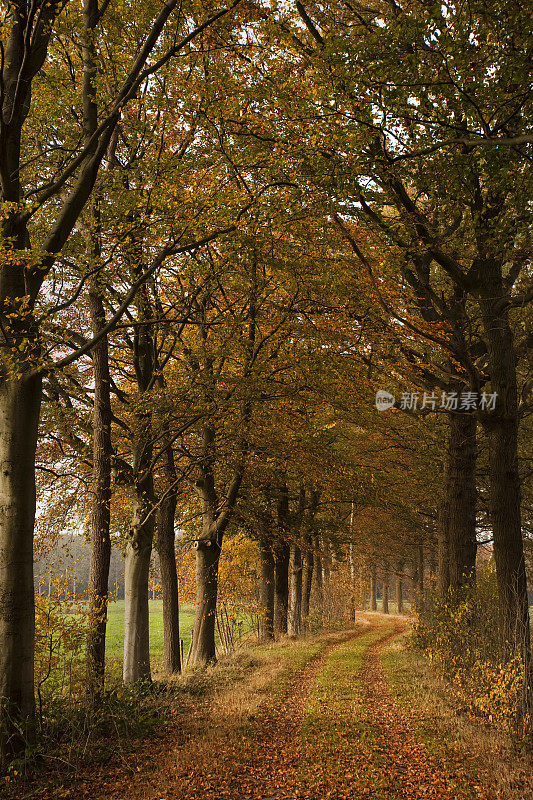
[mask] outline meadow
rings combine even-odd
[[[109,603],[106,637],[106,654],[108,675],[119,678],[121,674],[122,667],[124,636],[124,600],[118,600]],[[157,676],[163,672],[164,649],[163,636],[163,620],[162,599],[149,600],[149,625],[150,657],[153,674]],[[194,606],[190,604],[182,604],[180,608],[180,637],[183,641],[183,650],[185,659],[189,650],[194,619]],[[239,618],[240,634],[245,636],[255,628],[255,618],[243,613]],[[214,635],[218,648],[219,642],[218,629]]]
[[[124,600],[117,600],[108,605],[108,618],[106,638],[106,653],[108,664],[108,668],[113,674],[121,671],[123,654],[124,632]],[[153,672],[158,672],[162,669],[164,652],[163,643],[163,623],[162,600],[149,600],[150,621],[149,623],[150,651]],[[194,617],[194,610],[192,605],[182,605],[180,609],[180,637],[183,641],[184,654],[187,654],[190,643]]]

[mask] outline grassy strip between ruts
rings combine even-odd
[[[457,798],[475,798],[481,800],[533,800],[533,759],[530,755],[517,753],[510,738],[503,732],[479,718],[473,717],[453,696],[443,680],[437,676],[422,655],[409,647],[407,634],[386,644],[382,656],[382,662],[391,688],[403,712],[408,715],[416,731],[428,750],[438,756],[448,777],[453,781]]]
[[[173,784],[181,786],[164,794],[159,786],[154,796],[163,796],[178,800],[195,800],[200,796],[209,800],[225,797],[241,800],[245,798],[275,798],[285,800],[310,796],[306,786],[302,784],[300,772],[300,732],[310,691],[329,656],[328,652],[341,646],[346,639],[365,634],[368,623],[364,622],[353,630],[328,635],[320,640],[310,639],[290,643],[283,648],[283,661],[270,664],[277,670],[263,685],[265,689],[263,698],[256,698],[255,702],[246,702],[246,712],[241,715],[242,725],[235,717],[236,695],[242,694],[242,686],[233,687],[229,694],[221,698],[219,713],[212,707],[209,726],[203,725],[203,737],[195,737],[192,748],[190,741],[184,762],[181,750],[177,758],[177,779]],[[279,651],[279,644],[269,649],[270,655]]]
[[[310,695],[301,732],[301,782],[315,796],[342,798],[365,797],[386,798],[387,779],[379,759],[372,750],[374,735],[369,712],[365,705],[364,694],[360,676],[366,653],[373,644],[388,636],[394,630],[391,623],[380,623],[379,627],[373,628],[361,637],[349,641],[337,647],[329,654]]]
[[[293,679],[329,647],[334,646],[346,637],[346,631],[320,634],[295,640],[287,638],[275,643],[260,645],[246,650],[202,673],[193,673],[188,679],[186,674],[182,680],[193,680],[203,675],[208,682],[214,679],[216,688],[211,687],[209,706],[209,719],[204,721],[201,735],[194,743],[195,754],[193,761],[197,760],[198,749],[210,755],[218,740],[222,739],[226,744],[232,739],[237,740],[238,759],[245,763],[248,758],[255,758],[249,746],[253,741],[256,729],[261,727],[290,689]],[[245,678],[238,679],[233,675],[232,665],[242,660],[250,661],[253,667]],[[230,678],[222,677],[229,669]],[[185,758],[189,760],[191,749]]]

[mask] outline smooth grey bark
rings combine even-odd
[[[153,316],[151,304],[146,285],[142,285],[136,297],[137,319],[139,323],[134,330],[133,362],[139,394],[132,431],[132,449],[133,507],[132,522],[127,538],[125,557],[125,625],[123,679],[125,684],[151,680],[149,648],[149,607],[148,600],[149,572],[155,524],[154,506],[153,465],[152,413],[149,407],[149,392],[152,385],[156,363],[152,326],[150,322]],[[139,243],[134,242],[130,256],[133,260],[132,272],[135,277],[142,268],[142,250]]]
[[[215,631],[218,588],[218,572],[223,533],[223,528],[218,529],[216,525],[212,526],[204,523],[204,530],[209,530],[209,536],[203,535],[195,542],[196,554],[196,585],[195,612],[191,650],[189,656],[189,663],[198,666],[205,666],[216,661]]]
[[[189,658],[191,664],[199,666],[205,666],[216,661],[215,631],[218,584],[218,569],[220,554],[220,547],[216,541],[200,539],[196,543],[196,592],[195,613],[191,651]]]
[[[111,550],[110,529],[111,479],[111,416],[110,379],[107,336],[103,336],[93,349],[92,354],[95,387],[94,392],[93,427],[93,493],[91,524],[91,555],[88,584],[89,604],[89,624],[86,649],[88,684],[88,692],[95,698],[103,691],[105,670],[105,646],[109,577]],[[89,306],[92,324],[93,335],[97,334],[105,324],[105,314],[101,294],[92,289],[89,294]]]
[[[302,597],[302,556],[300,546],[293,543],[290,547],[290,553],[289,574],[290,578],[289,589],[289,602],[287,631],[290,636],[298,636],[301,631]]]
[[[126,685],[139,681],[151,681],[149,642],[149,612],[148,593],[149,573],[154,529],[153,498],[150,477],[137,484],[132,523],[127,539],[125,562],[125,620],[123,678]]]

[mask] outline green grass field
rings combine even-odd
[[[112,670],[120,671],[122,666],[124,635],[124,599],[109,603],[106,642],[106,652],[108,663]],[[155,669],[159,668],[163,662],[163,627],[162,600],[149,600],[150,616],[150,655],[152,664]],[[189,648],[194,615],[192,606],[185,605],[180,607],[180,636],[183,640],[185,656]]]

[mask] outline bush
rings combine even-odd
[[[87,630],[86,604],[81,602],[74,603],[54,597],[47,599],[37,595],[35,599],[35,680],[39,714],[42,722],[44,708],[64,700],[74,703],[83,697],[86,685],[85,646]]]
[[[419,612],[413,631],[413,644],[424,652],[438,671],[448,682],[454,693],[469,710],[482,716],[523,740],[529,728],[525,702],[525,680],[523,663],[519,653],[509,653],[499,631],[498,596],[494,568],[488,567],[479,574],[476,585],[444,600],[434,598]]]
[[[85,655],[87,627],[87,603],[82,600],[73,600],[60,586],[49,598],[36,595],[35,667],[35,681],[37,708],[37,731],[20,732],[27,737],[27,746],[24,753],[8,767],[8,780],[13,780],[26,773],[29,767],[38,768],[39,764],[59,763],[75,770],[81,761],[87,761],[87,742],[91,741],[91,761],[106,761],[117,748],[132,746],[132,740],[142,737],[174,716],[183,704],[188,689],[171,683],[140,683],[126,688],[112,678],[106,681],[106,690],[95,704],[87,694],[87,677]]]

